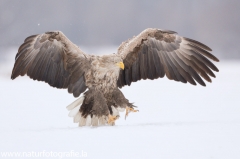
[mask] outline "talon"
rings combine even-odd
[[[108,124],[111,125],[109,124],[114,125],[115,121],[116,120],[120,117],[116,116],[109,115],[108,118]]]
[[[139,110],[135,110],[134,108],[126,107],[126,108],[125,121],[126,119],[126,118],[130,112],[139,112]]]

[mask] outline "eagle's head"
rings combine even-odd
[[[110,69],[118,70],[122,69],[122,70],[124,69],[124,65],[123,61],[121,57],[116,55],[117,54],[114,54],[110,56],[109,55],[105,55],[101,57],[101,63],[102,67],[104,67]]]
[[[124,65],[123,61],[121,57],[116,55],[115,57],[112,57],[112,64],[116,66],[117,66],[118,70],[119,68],[123,70],[124,70]],[[115,54],[114,53],[114,55],[115,55]]]

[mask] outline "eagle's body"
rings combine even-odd
[[[215,77],[214,73],[210,70],[218,71],[217,67],[206,58],[207,57],[215,61],[219,61],[216,57],[209,53],[212,50],[207,46],[197,41],[179,36],[175,32],[149,28],[143,31],[137,36],[132,38],[121,44],[116,54],[98,56],[85,54],[82,50],[70,41],[63,33],[58,31],[54,32],[47,32],[44,34],[35,35],[28,37],[20,47],[16,56],[16,59],[11,78],[14,79],[18,76],[27,74],[32,79],[46,82],[53,87],[62,88],[67,88],[69,93],[73,93],[74,97],[77,97],[84,93],[81,97],[67,107],[70,111],[69,116],[74,117],[74,122],[78,122],[80,126],[90,125],[94,126],[107,124],[112,125],[119,116],[119,111],[126,110],[126,117],[130,111],[135,112],[134,107],[123,95],[119,88],[142,79],[155,79],[166,76],[171,80],[179,81],[185,83],[190,83],[196,86],[196,82],[204,86],[205,84],[202,78],[211,83],[210,76]]]
[[[116,61],[115,64],[118,61],[122,61],[121,57],[119,56],[114,57],[111,55],[104,55],[102,56],[95,56],[91,57],[91,63],[92,69],[89,70],[85,75],[86,82],[85,82],[87,87],[89,88],[93,88],[97,90],[102,91],[105,93],[109,93],[108,92],[113,90],[113,89],[117,88],[117,82],[120,70],[118,66],[116,65],[115,65],[108,64],[108,61]]]

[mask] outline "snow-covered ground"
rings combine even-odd
[[[68,118],[68,112],[65,107],[76,99],[65,90],[56,89],[49,86],[48,84],[31,80],[27,77],[21,77],[14,80],[10,80],[10,73],[13,62],[13,58],[14,54],[10,53],[10,58],[9,62],[1,63],[0,70],[0,152],[78,152],[87,154],[87,158],[101,158],[110,159],[114,158],[118,159],[129,158],[144,159],[149,158],[153,159],[157,158],[168,159],[236,159],[240,158],[240,61],[222,61],[216,64],[221,71],[216,74],[217,78],[213,79],[213,83],[207,83],[207,87],[195,86],[180,83],[168,80],[165,78],[152,81],[148,80],[135,83],[128,87],[124,87],[122,90],[127,98],[138,106],[139,112],[130,114],[126,121],[122,112],[121,117],[116,123],[116,126],[109,126],[94,128],[86,127],[80,128],[72,122],[72,118]]]

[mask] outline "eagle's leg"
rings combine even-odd
[[[115,126],[115,122],[119,117],[120,116],[115,116],[109,115],[108,118],[108,124],[113,126],[114,124]]]
[[[115,89],[112,93],[112,97],[115,104],[118,105],[118,109],[122,109],[123,111],[126,110],[125,118],[126,120],[126,118],[130,112],[138,112],[138,110],[135,110],[134,107],[137,107],[132,104],[134,103],[130,103],[128,99],[126,99],[122,92],[118,89]]]
[[[108,125],[114,126],[115,124],[115,122],[118,118],[119,120],[120,114],[119,116],[119,111],[113,106],[109,105],[108,109],[109,107],[109,112],[110,112],[108,116]]]
[[[127,106],[126,109],[125,120],[126,118],[130,112],[138,112],[140,110],[135,110],[134,108],[130,107]]]

